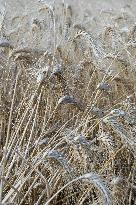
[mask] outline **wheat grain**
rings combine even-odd
[[[75,105],[77,107],[81,110],[83,110],[84,109],[80,101],[76,99],[72,96],[70,96],[66,95],[66,96],[61,97],[58,102],[58,105],[62,105],[67,104]]]

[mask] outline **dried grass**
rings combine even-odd
[[[35,18],[31,29],[33,34],[31,38],[40,39],[37,32],[41,33],[41,41],[46,29],[46,38],[44,49],[40,49],[29,46],[19,47],[13,46],[10,42],[10,35],[7,39],[4,35],[4,12],[1,25],[0,53],[0,166],[0,204],[35,204],[58,205],[63,204],[70,205],[74,204],[85,205],[89,204],[118,205],[131,205],[136,203],[135,197],[136,181],[136,136],[136,86],[135,55],[134,51],[135,45],[134,39],[135,33],[135,27],[125,33],[125,43],[118,30],[115,26],[108,27],[102,31],[101,38],[97,39],[85,27],[75,24],[73,11],[71,6],[67,5],[47,5],[43,0],[41,6],[42,10],[47,13],[47,19],[41,20]]]

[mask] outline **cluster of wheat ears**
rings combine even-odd
[[[1,25],[0,54],[0,165],[0,204],[39,205],[97,205],[101,204],[106,205],[132,205],[136,203],[135,195],[136,189],[136,105],[135,97],[136,91],[136,40],[136,26],[132,27],[130,30],[119,32],[115,26],[105,27],[99,39],[94,36],[82,25],[75,23],[74,16],[71,6],[65,4],[53,6],[43,3],[40,11],[46,13],[47,18],[42,21],[37,19],[33,20],[31,28],[31,40],[39,35],[46,36],[45,49],[32,48],[31,46],[26,46],[18,47],[11,43],[9,38],[4,36],[4,13]]]

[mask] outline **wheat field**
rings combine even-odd
[[[12,32],[7,36],[5,17],[5,9],[1,12],[0,33],[0,143],[0,205],[136,205],[136,200],[135,196],[136,190],[136,62],[136,25],[120,28],[124,21],[130,21],[129,16],[113,16],[113,23],[100,29],[99,35],[94,35],[90,30],[89,21],[81,21],[74,12],[72,6],[64,2],[51,4],[43,2],[39,2],[40,6],[39,12],[45,16],[42,20],[35,17],[27,29],[20,26],[16,32]],[[26,20],[27,25],[27,16],[20,20],[20,23]],[[18,17],[11,19],[15,23]],[[110,11],[108,15],[112,15]],[[15,40],[13,43],[13,36]]]

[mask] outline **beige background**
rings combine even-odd
[[[128,29],[135,24],[136,16],[136,0],[67,0],[66,3],[70,3],[73,7],[74,12],[75,16],[74,18],[76,23],[80,22],[84,25],[85,24],[91,32],[98,36],[104,27],[110,25],[114,23],[119,25],[120,29]],[[42,21],[46,16],[44,13],[40,13],[39,10],[44,5],[37,0],[0,0],[0,8],[1,14],[5,11],[4,30],[4,35],[8,37],[12,43],[16,46],[24,45],[28,45],[32,47],[37,46],[42,47],[44,42],[44,38],[42,36],[42,40],[36,38],[35,40],[31,38],[31,34],[30,29],[32,25],[33,19],[37,18]],[[56,0],[55,3],[58,4],[63,1],[59,0]],[[46,1],[45,2],[51,3],[54,1]],[[0,16],[0,21],[2,21],[2,15]],[[118,23],[117,18],[120,18]],[[122,20],[120,17],[123,17]]]

